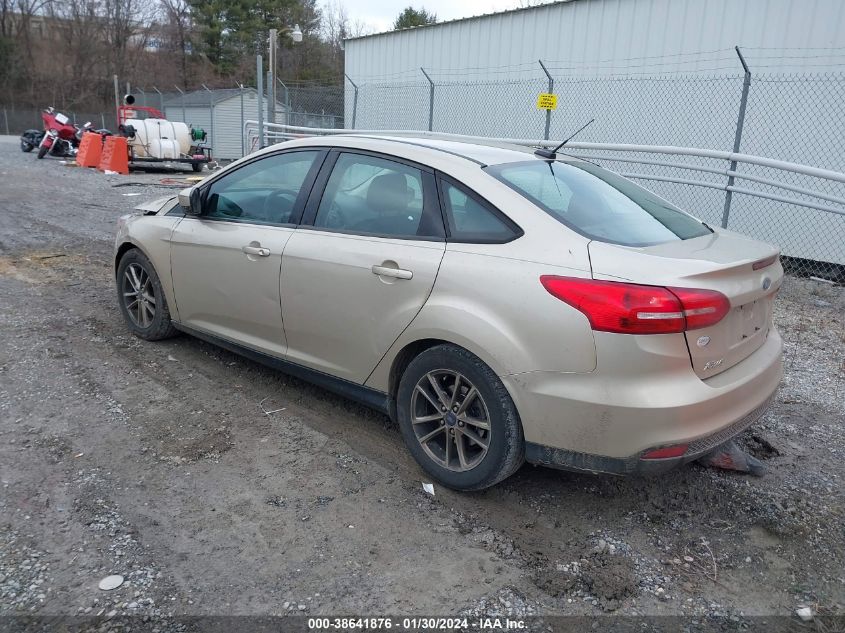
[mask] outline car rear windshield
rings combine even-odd
[[[561,222],[584,236],[601,241],[630,246],[643,246],[698,237],[712,233],[704,224],[649,191],[614,173],[586,162],[555,162],[534,160],[530,161],[487,166],[485,170]]]

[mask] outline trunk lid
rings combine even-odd
[[[727,315],[713,326],[684,332],[694,372],[703,379],[711,377],[737,364],[762,346],[772,326],[772,311],[774,297],[782,282],[783,272],[776,247],[729,231],[718,230],[711,235],[685,240],[678,240],[647,247],[631,247],[593,241],[588,246],[594,279],[624,281],[647,285],[717,290],[728,298],[732,307]],[[761,265],[774,256],[774,261],[755,270],[755,262]]]

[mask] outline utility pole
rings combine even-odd
[[[267,89],[268,89],[268,123],[275,123],[275,116],[276,96],[275,81],[276,59],[277,39],[278,29],[270,29],[269,34],[269,49]]]
[[[264,146],[264,130],[263,107],[263,94],[264,90],[263,81],[263,64],[262,55],[258,54],[256,58],[257,95],[258,132],[258,149],[262,149]]]
[[[113,76],[114,87],[115,109],[115,115],[118,126],[120,124],[119,117],[119,111],[121,100],[119,94],[119,84],[118,77],[115,73]]]

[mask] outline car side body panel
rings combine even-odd
[[[405,330],[426,302],[438,273],[444,249],[443,241],[407,240],[342,234],[318,230],[298,229],[285,250],[281,279],[282,305],[286,335],[289,343],[288,360],[362,384],[401,332]],[[377,275],[372,268],[379,266],[395,270],[399,269],[413,275],[408,279]]]
[[[538,280],[541,273],[587,276],[585,272],[495,256],[491,252],[502,249],[502,245],[448,244],[436,283],[430,297],[410,326],[396,341],[368,379],[367,386],[388,391],[391,368],[401,350],[415,341],[427,339],[444,340],[466,348],[483,360],[500,376],[540,370],[564,372],[587,373],[596,368],[596,353],[589,322],[583,314],[549,295]]]
[[[127,244],[131,244],[143,252],[152,263],[159,276],[165,295],[172,319],[178,322],[179,318],[178,308],[171,278],[170,245],[170,239],[172,232],[183,217],[176,215],[143,215],[135,213],[122,216],[118,221],[118,229],[115,241],[116,256],[122,252],[121,247],[125,248]],[[116,258],[115,265],[115,271],[118,263]]]

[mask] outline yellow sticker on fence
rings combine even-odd
[[[538,95],[537,102],[537,109],[554,110],[557,108],[557,95],[552,93],[542,93]]]

